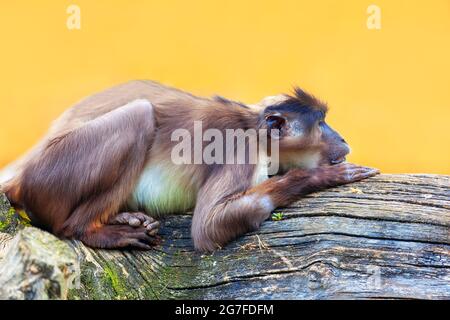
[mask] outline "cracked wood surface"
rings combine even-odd
[[[77,278],[67,297],[74,299],[153,299],[176,298],[201,299],[289,299],[415,298],[450,299],[450,177],[434,175],[381,175],[365,181],[313,194],[302,199],[292,206],[274,211],[283,213],[282,221],[266,221],[257,232],[248,234],[213,254],[203,255],[194,251],[190,237],[190,215],[174,216],[166,219],[160,232],[163,242],[149,252],[93,250],[76,241],[67,242],[75,252],[80,264],[81,276]],[[8,253],[0,265],[8,264]],[[13,244],[8,250],[14,250]]]

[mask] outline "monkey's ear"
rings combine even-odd
[[[266,115],[265,119],[267,127],[269,134],[274,138],[280,138],[287,121],[285,117],[280,114],[276,113],[278,114],[272,114]],[[276,130],[275,133],[270,130]]]

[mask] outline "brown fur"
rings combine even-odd
[[[192,131],[194,120],[203,120],[203,129],[216,128],[223,132],[227,129],[247,129],[264,127],[264,112],[229,100],[201,98],[151,81],[135,81],[110,89],[86,99],[69,109],[54,123],[46,137],[20,162],[16,176],[4,187],[8,198],[16,205],[22,206],[31,211],[40,224],[61,237],[80,239],[88,245],[101,248],[136,247],[147,249],[153,241],[143,228],[110,224],[111,219],[125,209],[125,203],[148,161],[170,161],[170,151],[174,143],[169,139],[173,129],[184,128]],[[256,171],[256,165],[199,165],[184,165],[182,173],[191,178],[186,183],[196,190],[197,198],[193,219],[192,234],[195,246],[199,250],[210,251],[222,246],[238,236],[255,229],[267,218],[274,207],[287,205],[302,195],[327,187],[357,180],[373,175],[373,171],[350,165],[325,166],[314,169],[293,169],[283,176],[272,177],[256,187],[252,185]],[[280,145],[289,157],[306,151],[326,149],[320,139],[320,131],[315,127],[305,136],[296,136],[287,129],[289,136],[282,140]],[[325,107],[318,100],[298,89],[295,96],[286,98],[294,107],[290,117],[296,114],[295,105],[310,107],[325,114]],[[146,99],[151,102],[152,106],[126,104],[136,99]],[[310,121],[309,126],[315,126],[315,118]]]

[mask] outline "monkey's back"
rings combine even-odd
[[[147,99],[153,106],[157,130],[153,145],[149,147],[149,154],[147,162],[133,192],[125,205],[133,209],[139,209],[153,215],[160,215],[171,213],[184,212],[194,206],[198,189],[203,183],[203,179],[208,170],[204,170],[203,165],[189,165],[175,166],[171,160],[171,150],[175,143],[171,139],[171,134],[176,129],[183,128],[193,132],[194,121],[202,121],[203,129],[213,128],[221,130],[237,128],[254,127],[254,122],[256,118],[254,111],[246,108],[242,105],[223,99],[216,100],[208,98],[197,97],[186,92],[151,81],[143,80],[136,80],[116,86],[83,99],[68,109],[54,122],[46,135],[21,162],[20,166],[25,167],[28,161],[32,159],[43,150],[50,141],[132,101],[138,99]]]

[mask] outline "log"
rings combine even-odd
[[[381,175],[364,181],[309,195],[288,208],[276,210],[277,215],[263,224],[260,230],[243,236],[222,249],[211,254],[202,254],[194,251],[190,235],[190,214],[168,217],[164,222],[161,230],[162,242],[151,251],[93,250],[76,241],[62,241],[41,230],[28,226],[26,217],[11,209],[5,197],[0,198],[0,298],[7,299],[369,299],[390,298],[450,299],[450,177],[439,175]]]

